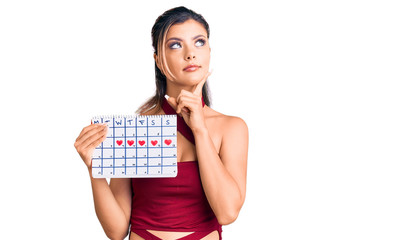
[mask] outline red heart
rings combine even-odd
[[[167,145],[169,145],[173,142],[172,141],[171,139],[167,139],[163,142]]]
[[[152,140],[151,143],[154,147],[158,142],[157,140]]]
[[[143,146],[145,143],[145,141],[143,140],[137,142],[141,145],[139,146]]]
[[[134,140],[128,140],[127,142],[129,146],[132,146],[134,144]]]
[[[122,145],[123,141],[121,140],[117,140],[116,142],[119,146]]]

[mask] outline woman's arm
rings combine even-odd
[[[89,172],[91,183],[96,214],[108,238],[113,239],[119,239],[123,240],[128,234],[130,216],[131,212],[131,202],[132,200],[131,183],[129,179],[111,179],[109,186],[106,179],[97,179],[92,177],[92,171],[91,162],[92,154],[96,147],[106,138],[107,130],[106,126],[99,124],[91,124],[83,129],[76,141],[74,145],[87,167]]]
[[[117,239],[123,240],[128,235],[131,210],[131,204],[132,198],[130,179],[110,179],[110,186],[105,179],[97,179],[92,177],[90,170],[90,174],[95,210],[96,214],[103,228],[105,233],[109,239]]]
[[[228,117],[228,120],[223,122],[221,129],[223,129],[223,136],[219,155],[218,154],[206,128],[195,129],[194,133],[196,145],[196,152],[198,157],[200,174],[204,190],[208,200],[220,224],[225,225],[232,223],[237,217],[245,199],[246,189],[247,158],[248,146],[248,127],[242,119],[235,117]]]

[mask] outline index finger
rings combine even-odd
[[[199,83],[196,87],[193,93],[193,94],[198,95],[200,95],[200,93],[202,89],[202,88],[206,81],[209,76],[210,76],[211,72],[208,72],[204,77]]]

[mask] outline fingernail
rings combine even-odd
[[[169,98],[169,96],[167,95],[163,96],[166,98],[167,101]]]

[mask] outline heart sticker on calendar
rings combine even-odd
[[[123,141],[121,140],[117,140],[116,142],[119,146],[122,145]]]
[[[166,139],[164,142],[165,144],[169,146],[172,142],[172,140],[170,139]]]
[[[151,143],[153,146],[157,146],[155,145],[159,142],[156,140],[152,140]]]
[[[127,140],[128,145],[131,146],[134,144],[134,140]]]
[[[138,145],[142,146],[146,143],[145,142],[144,140],[141,140],[137,142],[140,144]]]

